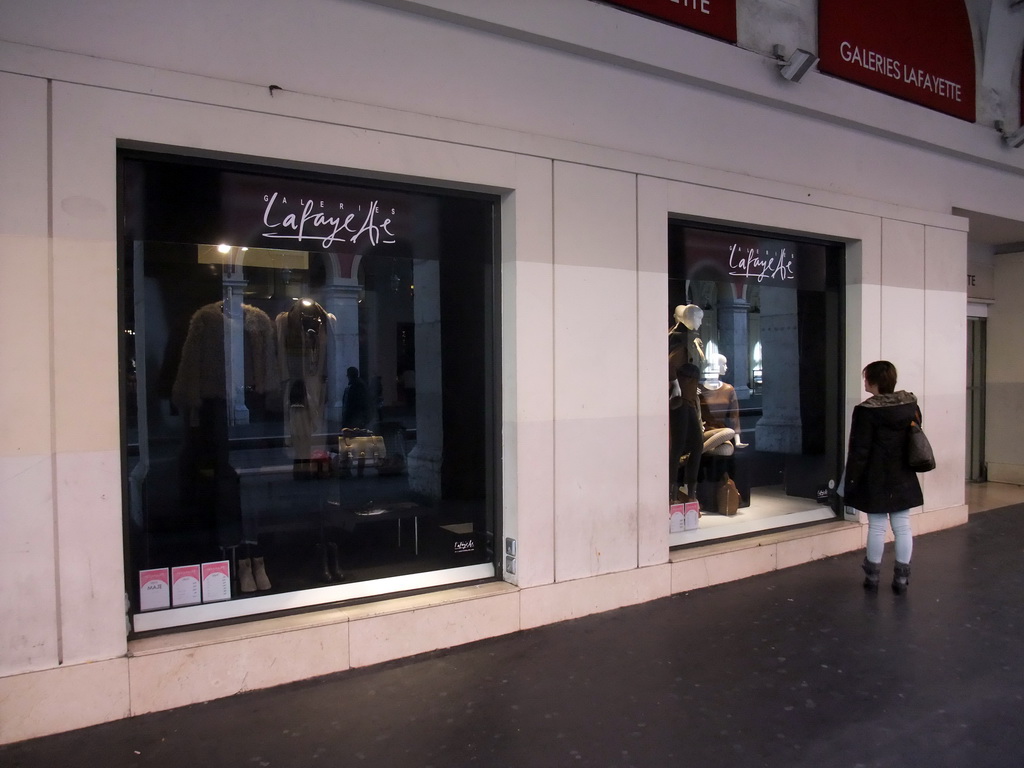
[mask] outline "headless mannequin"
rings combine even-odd
[[[702,342],[698,334],[704,313],[702,309],[695,304],[677,305],[674,311],[674,325],[669,329],[670,345],[670,351],[684,343],[685,347],[685,353],[686,359],[681,361],[695,364],[699,368],[703,368],[706,361]]]
[[[695,305],[677,305],[674,314],[674,324],[669,330],[669,397],[670,457],[669,461],[670,503],[677,501],[679,464],[683,455],[690,454],[684,466],[684,484],[680,494],[688,501],[695,493],[703,441],[703,429],[697,387],[700,374],[700,367],[705,361],[702,342],[697,334],[703,317],[703,311]]]
[[[288,431],[295,457],[295,478],[309,479],[315,476],[312,460],[314,436],[324,430],[324,409],[326,400],[328,367],[327,362],[331,318],[321,305],[311,299],[300,299],[289,310],[278,315],[276,320],[278,331],[278,350],[286,409],[288,414]]]

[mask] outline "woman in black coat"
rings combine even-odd
[[[867,513],[869,525],[865,560],[862,567],[866,574],[864,588],[877,589],[888,520],[893,530],[896,560],[892,588],[898,594],[905,592],[909,582],[913,544],[909,509],[923,504],[923,497],[917,474],[908,466],[907,455],[908,428],[913,420],[921,424],[921,414],[915,395],[905,391],[894,392],[898,373],[889,361],[875,361],[863,369],[865,390],[873,396],[855,407],[852,418],[844,483],[845,504]]]

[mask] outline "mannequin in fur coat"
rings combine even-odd
[[[172,402],[194,423],[192,416],[205,399],[226,399],[225,351],[225,321],[222,302],[215,302],[199,308],[192,316],[172,392]],[[274,361],[275,337],[273,324],[268,315],[257,307],[243,304],[244,332],[244,381],[247,388],[261,394],[273,391],[276,381]]]
[[[329,363],[335,318],[317,302],[307,298],[296,301],[288,311],[280,313],[276,318],[278,364],[288,423],[288,430],[294,455],[296,477],[316,474],[312,462],[314,436],[325,429],[325,412]]]

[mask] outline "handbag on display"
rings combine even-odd
[[[384,463],[387,453],[383,437],[362,429],[343,429],[338,439],[338,460],[340,469],[353,469],[378,468]]]
[[[730,516],[736,515],[738,511],[740,502],[740,494],[733,480],[725,473],[722,480],[717,489],[717,496],[716,501],[718,513]]]
[[[929,441],[918,422],[914,419],[908,427],[907,442],[907,455],[909,468],[918,473],[928,472],[936,468],[936,464],[933,451]]]

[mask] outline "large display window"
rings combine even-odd
[[[669,469],[670,539],[674,545],[835,518],[828,487],[838,481],[842,456],[843,293],[844,253],[841,245],[754,232],[721,230],[674,220],[669,227],[669,380],[670,450]]]
[[[135,632],[298,608],[493,577],[497,487],[497,200],[492,197],[157,154],[126,151],[119,156],[121,225],[120,265],[127,572]]]

